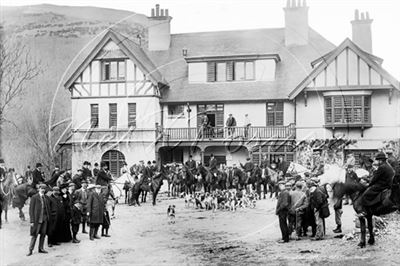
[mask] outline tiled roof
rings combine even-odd
[[[284,39],[284,28],[277,28],[273,29],[263,29],[228,31],[175,34],[171,36],[171,49],[167,51],[148,52],[150,57],[163,75],[170,87],[162,91],[162,102],[224,101],[282,99],[288,99],[288,94],[312,71],[311,62],[331,51],[335,46],[310,28],[309,35],[309,45],[286,47]],[[210,56],[226,56],[244,54],[278,54],[282,60],[277,63],[276,74],[276,80],[271,82],[234,82],[218,83],[188,84],[187,74],[187,64],[182,54],[183,47],[187,49],[187,57]]]

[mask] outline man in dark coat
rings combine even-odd
[[[283,156],[281,155],[280,154],[278,161],[277,167],[283,174],[283,176],[285,176],[288,169],[290,165],[290,162],[285,161]]]
[[[89,194],[89,197],[87,203],[87,214],[90,225],[90,229],[89,236],[90,240],[99,239],[101,238],[97,235],[99,227],[103,222],[104,204],[103,198],[103,195],[101,195],[101,188],[100,184],[95,186],[95,191]]]
[[[394,171],[392,167],[387,163],[387,159],[386,155],[382,152],[377,154],[375,159],[378,165],[378,169],[374,172],[371,180],[368,187],[364,193],[362,197],[362,204],[365,206],[372,206],[380,202],[380,194],[385,190],[391,188],[393,183]]]
[[[228,136],[232,136],[234,134],[235,128],[237,124],[236,123],[236,119],[231,115],[233,114],[229,114],[229,116],[226,122],[226,126],[228,130]]]
[[[321,240],[323,239],[325,230],[324,229],[324,220],[325,219],[321,218],[320,212],[322,207],[326,202],[327,200],[327,196],[318,185],[315,181],[311,181],[311,184],[309,198],[309,202],[310,206],[314,213],[314,215],[316,226],[316,231],[315,240]]]
[[[241,169],[237,168],[236,164],[234,164],[233,167],[233,180],[232,184],[235,189],[240,189],[244,188],[241,186],[244,185],[245,174]]]
[[[107,168],[108,168],[106,163],[105,162],[101,162],[101,169],[98,174],[96,181],[96,185],[105,186],[109,187],[108,186],[109,184],[112,179],[110,175],[107,174]]]
[[[285,243],[289,242],[289,236],[290,234],[288,226],[288,216],[289,210],[291,206],[291,199],[289,191],[285,186],[285,182],[281,181],[278,186],[279,186],[280,191],[281,191],[278,197],[277,205],[276,210],[276,215],[278,215],[279,219],[279,223],[281,231],[282,236],[282,240],[278,241],[280,243]]]
[[[93,172],[92,177],[90,180],[87,180],[91,183],[94,183],[97,178],[98,174],[100,170],[99,168],[99,164],[96,162],[94,165],[94,167],[92,171]]]
[[[60,192],[59,187],[55,186],[49,197],[50,215],[47,233],[48,237],[48,246],[51,247],[54,245],[59,245],[59,244],[56,237],[60,229],[61,220],[63,215],[63,211],[62,210],[63,206],[62,201],[60,197]]]
[[[86,161],[83,163],[82,172],[82,178],[87,180],[91,180],[92,178],[92,171],[90,170],[91,164],[90,162]]]
[[[45,180],[42,173],[42,165],[41,163],[37,163],[36,165],[36,169],[32,172],[32,187],[35,188],[36,188],[37,185],[44,182]]]
[[[29,248],[28,256],[32,255],[33,251],[38,235],[40,234],[38,251],[41,253],[49,253],[44,250],[44,242],[47,231],[47,227],[50,214],[50,209],[48,199],[44,194],[45,193],[46,185],[42,184],[39,187],[39,193],[35,194],[31,199],[29,212],[30,216],[31,232],[31,236],[32,236]]]
[[[189,160],[185,162],[185,164],[191,173],[194,175],[196,171],[196,161],[193,160],[192,155],[189,155]]]
[[[72,179],[72,182],[75,184],[76,188],[76,189],[80,189],[82,185],[81,184],[83,180],[87,180],[83,175],[83,169],[79,169],[78,168],[77,173]]]
[[[360,179],[354,171],[353,165],[351,164],[350,163],[347,167],[346,171],[345,180],[346,183],[359,183]],[[345,205],[349,204],[349,196],[345,196],[345,199],[343,203]],[[337,206],[341,205],[341,203],[340,202]]]
[[[391,151],[389,152],[388,153],[388,157],[387,161],[389,165],[393,168],[394,172],[393,184],[400,184],[400,162],[393,156],[393,152]]]

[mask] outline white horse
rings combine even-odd
[[[299,175],[304,178],[305,177],[305,173],[309,173],[310,171],[310,170],[300,164],[292,162],[291,162],[288,168],[287,173],[294,175],[296,174]]]

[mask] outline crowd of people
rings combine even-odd
[[[90,240],[100,239],[99,230],[101,225],[101,237],[109,237],[110,217],[107,207],[107,202],[114,199],[110,187],[110,182],[112,178],[106,163],[101,162],[100,168],[97,163],[92,171],[91,166],[91,162],[84,161],[82,168],[78,169],[75,175],[71,177],[71,171],[61,171],[57,165],[49,178],[45,178],[42,168],[42,163],[37,163],[33,171],[28,167],[24,177],[19,175],[14,176],[10,176],[11,170],[5,171],[4,161],[2,161],[1,170],[1,174],[2,181],[7,178],[15,178],[18,185],[28,183],[36,192],[31,198],[29,206],[30,226],[31,243],[30,241],[28,256],[32,255],[36,241],[39,235],[38,253],[47,253],[44,247],[46,235],[48,238],[48,246],[50,247],[69,242],[76,243],[81,243],[77,236],[81,228],[81,234],[88,234]],[[87,232],[87,225],[90,227]]]

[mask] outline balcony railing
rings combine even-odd
[[[212,140],[235,139],[279,139],[294,138],[295,134],[295,124],[291,124],[287,126],[276,126],[254,127],[234,127],[230,128],[226,127],[218,127],[196,128],[165,128],[161,131],[162,133],[162,138],[164,141],[175,140]]]

